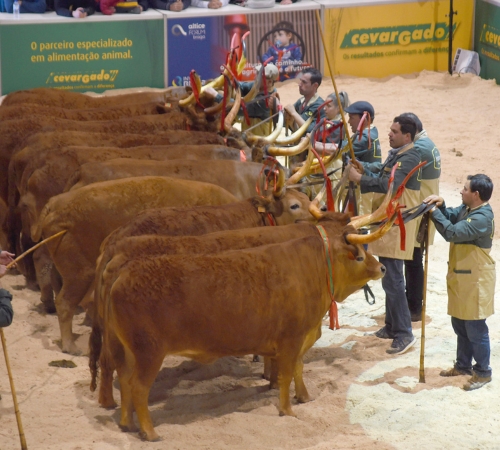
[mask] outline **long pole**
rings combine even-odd
[[[10,367],[5,337],[3,332],[3,328],[0,328],[0,336],[2,343],[3,350],[11,389],[12,395],[15,411],[18,428],[21,445],[21,450],[27,450],[27,446],[25,437],[23,429],[15,390],[14,383]]]
[[[342,120],[348,143],[350,153],[352,162],[356,160],[354,152],[351,138],[348,131],[347,121],[346,120],[344,111],[340,101],[339,95],[334,77],[333,71],[330,62],[328,54],[325,40],[323,32],[319,10],[315,10],[317,22],[323,46],[324,53],[331,76],[332,82],[338,103]]]
[[[450,75],[452,75],[452,55],[453,33],[453,17],[454,13],[453,8],[453,0],[450,0],[449,21],[449,40],[448,61],[448,70]]]
[[[430,217],[430,213],[426,213],[422,220],[426,221],[425,227],[424,248],[425,255],[424,264],[423,294],[422,297],[423,302],[422,309],[421,343],[420,356],[419,383],[425,383],[424,352],[425,354],[425,329],[426,307],[427,280],[428,274],[428,263],[429,241],[429,233]]]

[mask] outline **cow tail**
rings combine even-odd
[[[44,221],[51,211],[50,204],[50,199],[49,201],[44,207],[41,212],[37,222],[36,224],[32,224],[31,232],[32,234],[32,238],[33,242],[38,242],[42,238],[43,224]]]
[[[63,192],[67,192],[76,184],[80,181],[81,175],[81,169],[76,169],[67,181]]]
[[[91,378],[90,389],[93,393],[96,389],[97,385],[97,379],[99,368],[99,361],[102,348],[102,333],[100,325],[99,320],[94,320],[93,322],[91,334],[89,340],[89,366],[91,374]]]

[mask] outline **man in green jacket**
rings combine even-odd
[[[401,114],[414,120],[417,126],[417,133],[414,140],[414,147],[419,151],[422,162],[426,162],[425,166],[421,168],[421,175],[420,198],[422,203],[429,195],[439,195],[439,180],[441,172],[441,159],[439,150],[434,143],[428,136],[419,118],[414,113],[406,113]],[[415,241],[414,246],[413,257],[409,260],[405,260],[404,265],[406,288],[406,296],[411,316],[412,322],[422,321],[423,288],[424,278],[423,257],[421,248],[421,244]],[[429,244],[433,243],[435,232],[435,227],[431,224],[428,229],[429,237]],[[415,219],[417,230],[419,229],[421,218]]]
[[[480,388],[492,380],[492,370],[490,366],[490,342],[486,318],[494,313],[494,295],[496,275],[495,262],[490,255],[494,230],[494,214],[488,202],[493,190],[493,184],[490,178],[483,174],[469,176],[461,192],[463,205],[455,208],[446,208],[443,198],[433,195],[425,199],[425,203],[436,204],[431,211],[431,217],[438,231],[450,245],[447,280],[448,300],[448,313],[451,317],[452,326],[457,336],[457,357],[453,367],[440,373],[441,376],[473,375],[463,387],[467,391]]]
[[[412,332],[411,320],[405,293],[405,287],[403,269],[403,261],[412,258],[414,243],[417,231],[415,221],[410,221],[405,226],[406,232],[405,247],[401,249],[401,233],[399,227],[394,227],[380,239],[369,245],[369,249],[373,255],[377,255],[380,261],[386,268],[386,273],[382,281],[382,286],[386,294],[385,299],[386,311],[385,326],[376,332],[375,336],[384,339],[392,339],[391,347],[385,352],[395,355],[405,353],[415,344],[416,340]],[[355,162],[349,169],[349,180],[359,183],[361,194],[369,192],[375,193],[372,205],[373,212],[379,207],[389,187],[389,180],[392,168],[396,166],[393,190],[394,194],[406,177],[420,162],[420,154],[414,147],[413,141],[416,133],[416,123],[408,117],[398,116],[393,121],[390,129],[389,138],[391,149],[387,158],[383,164],[378,162],[368,163]],[[420,190],[419,171],[416,171],[407,182],[400,203],[406,205],[406,208],[411,208],[420,204]]]

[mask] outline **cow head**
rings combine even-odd
[[[326,232],[329,242],[330,254],[332,259],[334,287],[334,297],[336,302],[341,302],[354,292],[362,288],[368,281],[382,278],[385,273],[385,267],[377,261],[375,257],[364,249],[362,243],[355,240],[351,241],[351,236],[358,236],[356,229],[349,223],[350,219],[347,214],[328,212],[318,221],[318,225],[322,225]],[[361,235],[365,238],[371,235]]]
[[[274,197],[273,195],[266,197],[255,197],[250,200],[256,209],[263,213],[269,213],[274,216],[277,225],[284,225],[291,224],[303,221],[312,221],[314,220],[312,216],[309,212],[310,199],[304,194],[292,189],[288,189],[279,197]]]

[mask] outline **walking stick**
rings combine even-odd
[[[27,446],[23,429],[21,420],[20,413],[18,406],[17,399],[12,375],[9,362],[7,349],[3,328],[0,328],[0,336],[2,343],[3,350],[11,389],[12,395],[15,411],[17,422],[19,434],[21,445],[21,450],[27,450]]]
[[[25,256],[39,248],[39,247],[56,238],[62,235],[67,232],[67,230],[63,230],[43,240],[24,252],[7,265],[6,268],[9,269],[14,266],[17,262],[25,257]]]
[[[425,328],[426,306],[427,279],[428,271],[428,263],[429,241],[429,233],[430,213],[428,212],[423,217],[422,221],[425,221],[424,244],[424,250],[425,254],[424,267],[423,292],[422,298],[423,302],[422,309],[421,342],[420,357],[419,383],[425,383],[424,355],[425,343]]]
[[[5,361],[8,373],[13,400],[18,427],[21,445],[21,450],[27,450],[27,446],[20,415],[14,383],[10,367],[6,342],[5,337],[3,332],[3,328],[0,328],[0,338],[1,338]],[[30,253],[49,241],[67,232],[64,230],[42,241],[23,253],[14,260],[7,265],[7,269],[12,267],[20,260]]]
[[[315,10],[318,27],[320,32],[320,36],[322,41],[324,53],[331,76],[332,82],[338,103],[339,108],[343,124],[344,131],[346,135],[348,143],[350,154],[351,160],[354,161],[356,160],[352,144],[352,141],[348,131],[348,125],[346,120],[344,111],[341,103],[339,99],[339,95],[336,84],[331,64],[328,56],[326,44],[323,32],[319,10]]]

